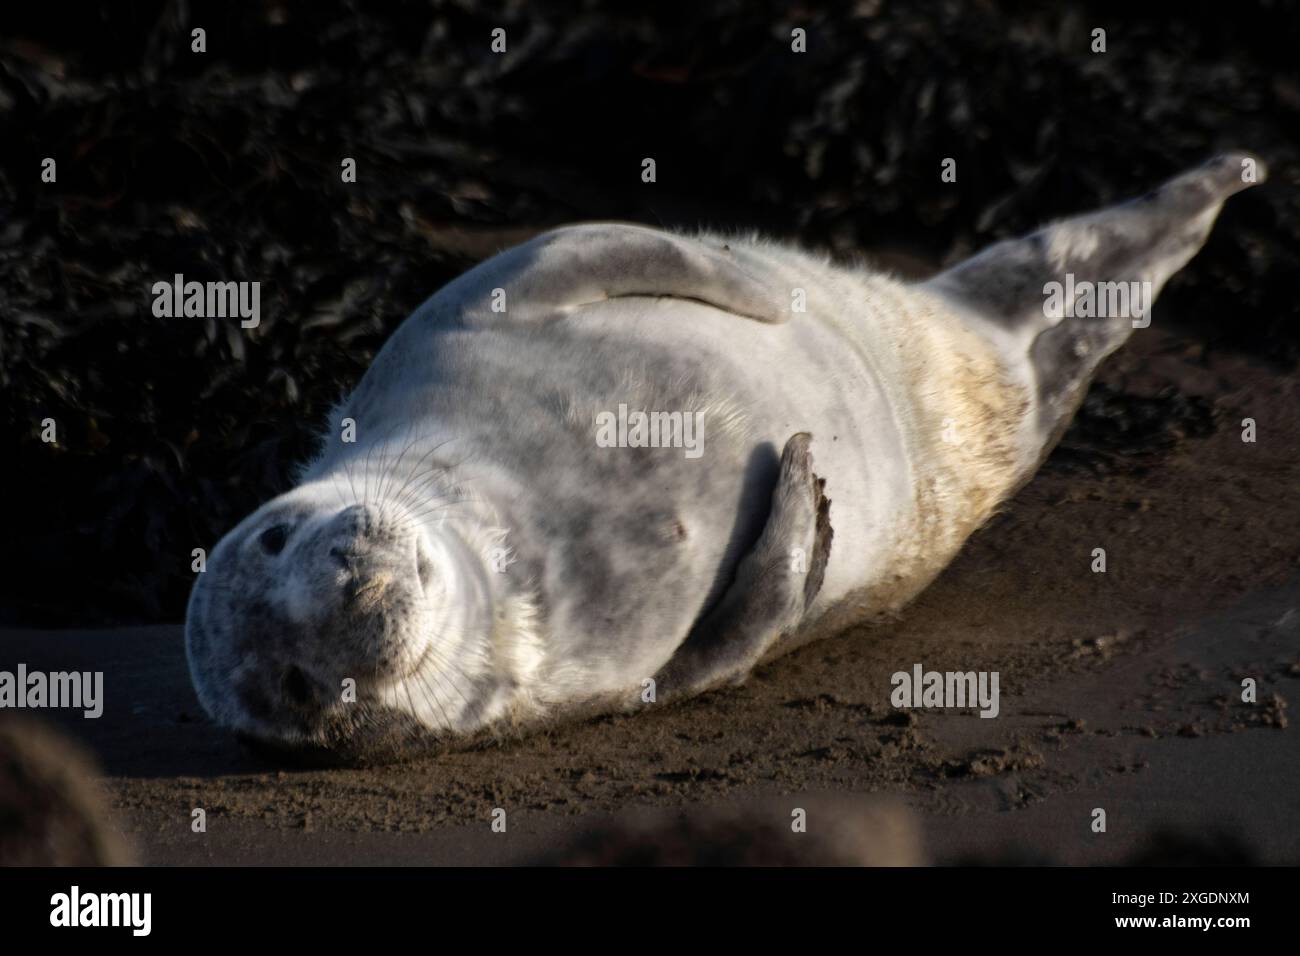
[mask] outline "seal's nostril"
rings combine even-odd
[[[292,702],[299,705],[306,705],[312,703],[314,698],[310,683],[301,669],[295,666],[291,666],[285,672],[282,679],[282,686],[285,693]]]
[[[336,546],[329,549],[329,555],[335,562],[338,566],[344,570],[350,570],[350,562],[347,554],[340,548]]]

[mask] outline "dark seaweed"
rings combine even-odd
[[[689,226],[755,227],[847,254],[862,250],[892,262],[949,263],[990,240],[1139,191],[1225,148],[1251,148],[1271,161],[1274,184],[1233,202],[1196,266],[1172,282],[1161,311],[1211,347],[1244,350],[1289,366],[1300,356],[1296,278],[1299,252],[1300,23],[1295,2],[1045,5],[1017,2],[782,4],[737,1],[647,4],[643,13],[542,0],[505,5],[475,2],[119,2],[4,4],[0,16],[0,441],[5,508],[0,564],[0,623],[56,624],[179,620],[190,582],[190,549],[210,546],[249,509],[284,487],[327,407],[355,382],[386,335],[425,297],[468,265],[550,224],[592,217]],[[153,318],[149,287],[179,271],[188,278],[261,281],[263,325],[247,334],[233,321]],[[1104,393],[1084,407],[1085,423],[1107,421]],[[790,53],[790,27],[808,29],[808,54]],[[358,159],[359,182],[340,183],[341,157]],[[58,183],[39,182],[42,157],[58,159]],[[190,52],[190,27],[206,28],[208,53]],[[642,157],[658,160],[658,183],[639,181]],[[509,53],[489,51],[492,28],[507,29]],[[958,183],[940,182],[939,162],[958,159]],[[1089,32],[1107,29],[1108,53],[1091,54]],[[59,423],[56,446],[38,439],[44,417]]]

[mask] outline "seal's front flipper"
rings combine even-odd
[[[772,324],[789,321],[791,291],[743,249],[692,239],[646,227],[614,223],[594,223],[561,228],[543,234],[484,263],[448,286],[438,298],[454,304],[468,323],[510,319],[530,321],[552,317],[586,305],[618,297],[672,297],[698,301],[741,316]]]
[[[786,442],[767,524],[753,548],[741,559],[736,577],[718,605],[698,623],[684,643],[655,678],[656,699],[685,697],[726,682],[740,683],[775,640],[795,630],[821,587],[831,545],[830,502],[824,493],[825,481],[813,474],[809,434],[800,432]]]
[[[1267,178],[1263,162],[1244,153],[1225,154],[1175,178],[1145,196],[1095,213],[1061,221],[1023,238],[1001,242],[921,285],[1000,328],[1028,356],[1038,385],[1040,426],[1045,435],[1058,433],[1067,424],[1097,365],[1127,339],[1133,329],[1150,325],[1150,306],[1166,281],[1201,248],[1225,199]]]

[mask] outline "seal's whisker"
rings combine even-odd
[[[352,491],[353,501],[357,502],[357,495],[353,473],[353,464],[350,458],[344,462],[345,473]]]
[[[402,527],[410,528],[420,528],[427,519],[435,516],[457,518],[463,517],[467,519],[472,516],[467,514],[463,516],[454,514],[443,514],[454,509],[467,507],[474,502],[462,501],[453,501],[437,505],[424,507],[420,511],[404,516]]]
[[[379,483],[377,498],[377,505],[381,510],[388,503],[390,491],[397,478],[397,469],[410,446],[409,437],[401,446],[395,457],[392,456],[388,446],[386,446],[380,465]]]
[[[414,507],[413,502],[419,502],[423,494],[435,489],[443,493],[445,489],[445,477],[448,471],[442,466],[434,466],[428,472],[414,474],[408,477],[396,502],[406,507]]]
[[[347,500],[341,489],[339,479],[337,474],[332,477],[330,482],[331,486],[335,491],[340,501],[342,507],[346,508],[348,504]]]
[[[387,491],[391,490],[391,486],[396,477],[395,469],[400,466],[400,462],[414,440],[410,438],[410,425],[407,426],[408,437],[396,459],[392,464],[388,464],[388,445],[392,444],[393,437],[401,423],[394,425],[386,442],[384,459],[381,463],[380,485],[378,498],[379,507],[383,505]],[[383,480],[387,478],[387,483]]]
[[[448,440],[436,444],[425,452],[415,464],[410,473],[396,493],[395,500],[405,500],[408,488],[418,479],[422,481],[434,478],[447,471],[446,466],[435,466],[433,470],[429,476],[424,476],[421,471],[425,461],[435,454],[448,443]]]
[[[408,509],[406,513],[411,516],[425,516],[432,510],[437,510],[455,507],[467,507],[486,504],[484,500],[476,496],[452,496],[434,497]]]
[[[416,515],[428,504],[463,500],[450,497],[444,493],[437,483],[437,477],[430,477],[422,480],[413,490],[414,497],[402,501],[398,508],[398,514],[407,517]]]
[[[471,714],[476,710],[470,698],[462,687],[462,683],[468,684],[472,694],[473,682],[468,680],[462,669],[440,654],[435,654],[431,659],[438,665],[436,669],[428,672],[426,676],[432,679],[440,686],[446,685],[460,698],[464,705],[462,714]]]
[[[364,496],[362,504],[366,505],[370,505],[370,477],[372,469],[371,464],[376,443],[373,439],[366,447],[363,471],[363,490]]]
[[[412,679],[417,680],[423,689],[425,699],[435,705],[441,713],[445,725],[448,730],[455,730],[455,725],[447,711],[445,705],[440,696],[430,688],[421,673],[417,671],[411,675],[404,683],[408,685],[408,697],[409,695],[409,684]]]
[[[409,467],[402,468],[408,453],[418,450],[421,446],[420,438],[412,432],[409,441],[403,449],[393,467],[394,480],[388,491],[388,500],[393,501],[400,500],[411,479],[419,475],[423,464],[443,443],[437,443],[431,448],[426,449]]]
[[[385,434],[382,440],[377,440],[373,451],[377,452],[378,462],[374,469],[375,485],[373,502],[377,508],[382,504],[382,491],[388,465],[390,447],[392,442],[392,435],[397,425],[395,424]]]
[[[426,675],[418,674],[412,676],[419,684],[422,696],[441,713],[446,730],[453,731],[457,725],[448,712],[446,703],[443,699],[444,695],[431,687],[426,680]]]
[[[447,497],[454,497],[458,500],[475,500],[467,490],[467,486],[472,482],[477,480],[477,476],[471,475],[467,476],[457,473],[456,480],[440,489]],[[422,476],[413,484],[412,493],[418,495],[432,488],[435,482],[441,482],[444,476],[451,473],[451,466],[441,466]]]
[[[458,665],[454,665],[452,660],[442,654],[436,641],[429,645],[429,655],[431,662],[435,664],[437,668],[430,674],[437,680],[441,674],[446,676],[451,687],[459,694],[467,709],[472,709],[471,701],[465,695],[454,679],[457,676],[465,676]]]
[[[462,474],[461,470],[470,459],[468,454],[459,461],[436,465],[428,474],[421,471],[426,459],[450,443],[452,439],[447,439],[436,444],[425,453],[412,469],[400,491],[406,491],[411,484],[420,481],[427,482],[455,473],[457,478],[448,488],[449,492],[459,493],[462,486],[476,480],[476,476]],[[417,492],[419,487],[418,483],[416,487]]]
[[[418,720],[420,711],[416,706],[411,693],[409,680],[404,679],[399,683],[406,695],[411,714]]]
[[[450,499],[458,501],[470,501],[459,488],[444,488],[442,480],[443,470],[436,470],[410,482],[411,487],[395,504],[400,514],[415,514],[421,505],[427,502],[430,495],[434,495],[434,500],[441,501]]]

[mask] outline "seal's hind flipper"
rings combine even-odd
[[[462,320],[470,324],[508,319],[528,321],[553,317],[586,305],[621,297],[674,297],[702,302],[730,313],[777,325],[790,319],[790,291],[739,250],[646,227],[615,223],[593,223],[560,228],[543,234],[484,263],[447,286],[436,298],[455,305]]]
[[[1036,332],[1055,323],[1045,315],[1045,284],[1064,281],[1066,273],[1074,274],[1076,286],[1084,281],[1150,281],[1155,292],[1200,249],[1223,202],[1231,195],[1265,179],[1265,165],[1246,154],[1226,154],[1173,179],[1144,196],[1100,211],[1060,221],[1022,238],[1002,241],[926,282],[922,287],[939,293],[1009,329],[1027,327]]]
[[[824,494],[825,480],[813,473],[809,434],[800,432],[786,442],[767,524],[753,548],[741,559],[735,579],[717,606],[699,622],[665,667],[655,677],[657,699],[678,699],[726,682],[739,683],[775,641],[795,630],[820,589],[829,555],[833,533],[830,523],[830,501]]]
[[[1063,220],[1022,238],[1001,242],[920,285],[1003,330],[1022,355],[1027,353],[1038,385],[1041,427],[1046,435],[1056,435],[1068,420],[1098,364],[1125,341],[1134,329],[1150,325],[1150,306],[1166,281],[1201,248],[1225,199],[1267,177],[1263,162],[1243,153],[1229,153],[1174,178],[1143,197],[1090,214]]]

